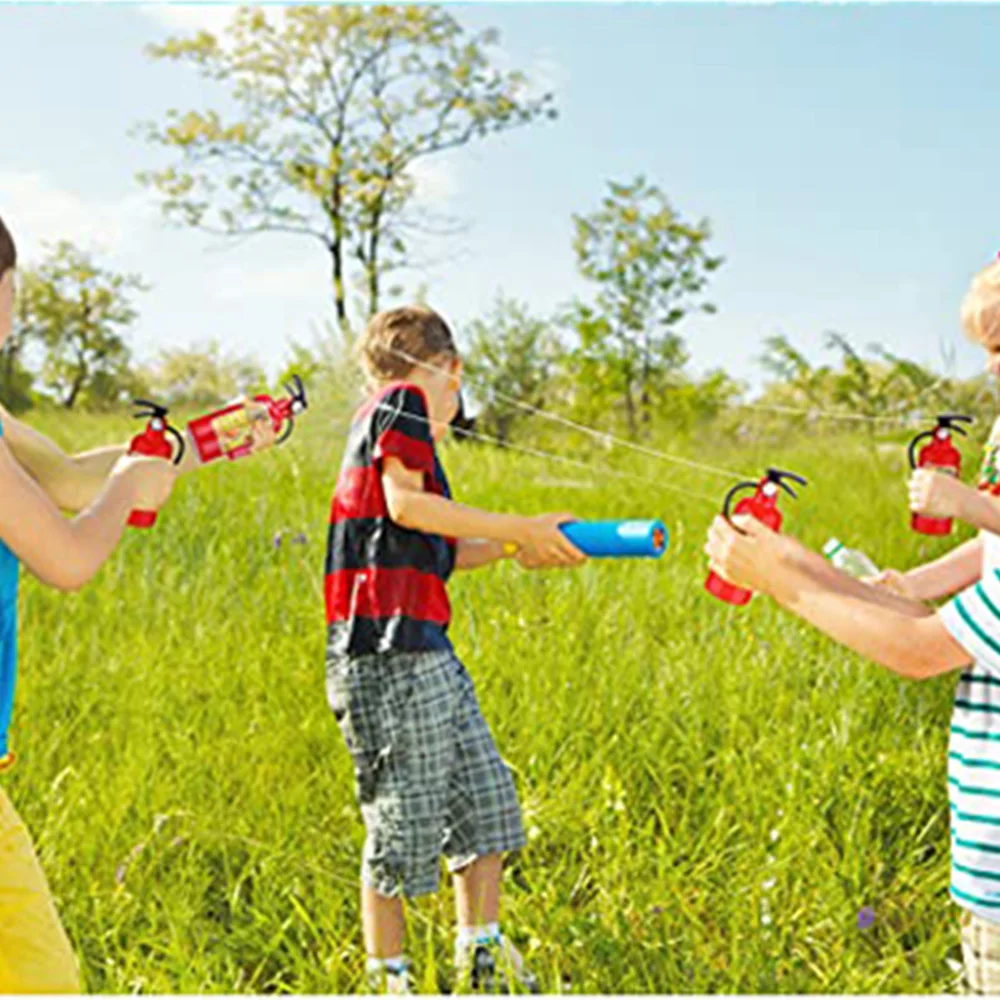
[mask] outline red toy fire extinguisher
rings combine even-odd
[[[774,531],[780,531],[783,520],[783,516],[777,505],[779,490],[784,490],[794,498],[798,498],[796,492],[787,484],[788,479],[804,487],[808,482],[797,474],[770,468],[759,482],[748,481],[737,484],[726,495],[723,507],[723,516],[730,521],[731,514],[752,516]],[[719,599],[738,606],[746,605],[752,598],[753,592],[730,583],[713,571],[706,580],[705,589]],[[732,501],[738,493],[747,489],[755,490],[753,495],[741,499],[731,512]]]
[[[246,402],[241,401],[189,422],[188,432],[201,461],[207,463],[223,457],[234,460],[250,454],[253,446],[252,422]],[[298,375],[292,375],[293,385],[285,385],[288,397],[276,400],[267,395],[257,395],[251,400],[266,408],[279,444],[287,440],[293,431],[296,417],[308,408],[304,384]]]
[[[961,454],[952,442],[952,432],[968,436],[961,423],[973,423],[973,418],[965,415],[947,414],[938,417],[936,428],[917,435],[910,443],[908,453],[911,469],[930,468],[942,473],[961,477]],[[952,518],[935,518],[913,513],[911,520],[911,529],[922,534],[942,536],[952,533]],[[918,443],[928,438],[932,439],[917,452]]]
[[[185,450],[184,436],[167,422],[168,409],[151,401],[137,399],[133,402],[140,409],[133,415],[139,419],[149,419],[146,429],[132,440],[129,449],[129,454],[138,454],[170,460],[176,465],[182,460]],[[129,515],[128,524],[133,527],[146,529],[153,527],[157,519],[157,511],[135,510]]]

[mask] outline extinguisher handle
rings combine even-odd
[[[174,437],[178,445],[176,453],[173,459],[173,464],[179,466],[184,456],[186,449],[186,444],[183,435],[174,427],[168,424],[166,427],[166,432]]]
[[[133,414],[134,418],[139,419],[158,418],[165,419],[169,413],[169,409],[153,401],[142,399],[135,399],[132,404],[137,408],[137,412]]]
[[[299,374],[292,374],[291,383],[285,382],[284,387],[289,396],[279,403],[281,415],[286,425],[281,434],[276,440],[276,444],[281,444],[288,440],[294,430],[296,415],[300,414],[308,408],[308,401],[304,384]]]
[[[974,417],[963,414],[943,414],[938,417],[939,426],[947,428],[967,437],[967,433],[961,425],[962,423],[969,424],[974,423]]]
[[[801,486],[807,486],[808,482],[805,478],[795,473],[789,471],[772,468],[768,468],[766,475],[766,480],[776,484],[794,499],[799,498],[794,489],[787,484],[789,480]]]
[[[908,448],[908,456],[911,469],[917,469],[917,448],[920,442],[925,439],[935,437],[936,429],[932,431],[926,431],[913,438]]]
[[[732,502],[737,494],[742,491],[748,489],[757,490],[759,483],[752,481],[745,481],[737,484],[728,491],[725,497],[722,510],[723,516],[727,521],[731,521],[731,508]]]

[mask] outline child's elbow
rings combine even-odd
[[[41,582],[47,586],[64,593],[74,593],[80,591],[95,575],[96,570],[87,566],[83,560],[64,559],[59,561],[56,565],[34,570],[34,574]]]
[[[91,580],[91,575],[72,568],[65,568],[42,580],[50,587],[64,593],[75,593],[81,590]]]
[[[937,663],[922,657],[914,657],[900,662],[892,668],[899,674],[910,681],[919,682],[928,680],[938,675],[941,671]]]

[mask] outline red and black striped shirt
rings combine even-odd
[[[325,594],[330,652],[346,656],[450,649],[447,630],[451,617],[446,585],[455,565],[455,542],[449,538],[400,527],[389,518],[382,481],[382,462],[389,457],[397,457],[408,469],[423,472],[425,490],[450,498],[450,488],[434,447],[426,398],[421,388],[400,382],[382,389],[355,414],[331,507],[325,576]]]

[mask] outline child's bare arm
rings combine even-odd
[[[870,581],[920,601],[931,601],[957,593],[976,582],[981,575],[982,557],[982,539],[978,537],[964,543],[938,559],[905,572],[886,570]]]
[[[484,539],[458,539],[455,570],[473,570],[487,566],[501,560],[511,558],[511,554],[506,548],[505,543],[496,540]]]
[[[157,509],[166,501],[175,478],[171,465],[161,460],[142,458],[122,458],[96,501],[87,511],[73,520],[65,519],[41,487],[20,466],[5,443],[0,440],[0,536],[29,570],[43,582],[60,590],[76,590],[90,580],[114,549],[122,534],[129,514],[133,508]]]
[[[101,493],[114,466],[127,453],[128,445],[122,444],[96,449],[73,455],[67,454],[51,439],[13,417],[0,407],[5,440],[16,461],[42,488],[55,505],[62,510],[74,513],[87,509]],[[254,427],[254,451],[260,451],[273,444],[274,436],[269,419],[260,420],[260,412],[266,417],[266,410],[254,403],[258,412]],[[182,474],[199,467],[199,462],[189,441],[185,455],[177,471]]]
[[[67,454],[49,438],[13,417],[0,407],[7,445],[17,462],[41,487],[56,506],[63,510],[75,512],[85,509],[99,494],[116,462],[126,453],[126,445],[119,445],[95,450],[72,456]]]
[[[972,657],[956,642],[934,611],[926,605],[871,587],[844,574],[788,536],[779,536],[752,518],[738,518],[739,532],[724,518],[715,519],[706,548],[714,570],[734,582],[768,593],[778,602],[836,640],[902,676],[921,680],[970,664]]]
[[[552,514],[530,517],[489,512],[463,505],[424,490],[424,473],[409,469],[397,457],[386,457],[382,464],[382,480],[389,516],[397,524],[403,527],[458,539],[486,539],[502,543],[510,542],[535,552],[550,565],[577,565],[586,558],[559,530],[559,525],[575,519],[571,514]]]

